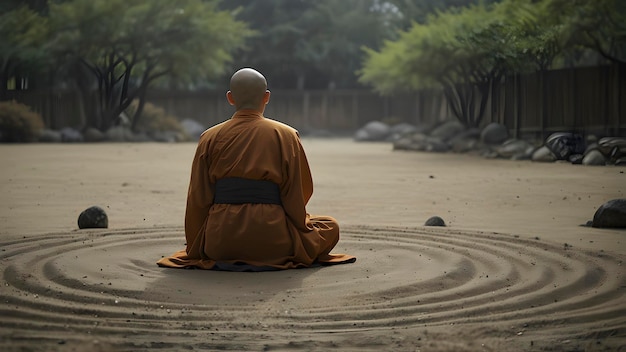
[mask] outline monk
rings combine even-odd
[[[305,207],[314,192],[311,171],[297,131],[285,124],[264,117],[264,110],[270,99],[266,78],[255,69],[243,68],[232,75],[226,98],[237,110],[230,119],[207,130],[201,135],[192,165],[185,217],[186,248],[156,263],[161,267],[248,271],[274,270],[355,262],[356,258],[348,255],[330,253],[339,240],[339,226],[334,218],[327,216],[310,216]]]

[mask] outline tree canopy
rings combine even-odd
[[[626,60],[626,2],[618,0],[266,0],[26,0],[8,0],[0,3],[0,100],[10,77],[31,76],[40,84],[54,79],[56,86],[73,87],[79,94],[96,88],[100,92],[95,115],[88,123],[105,130],[134,98],[142,101],[148,88],[156,86],[195,89],[226,85],[229,72],[242,67],[255,67],[268,76],[272,88],[307,89],[361,88],[365,85],[383,93],[433,88],[444,89],[455,115],[470,126],[479,124],[487,98],[495,85],[509,75],[570,65],[611,61],[624,64]]]
[[[613,58],[622,54],[625,41],[623,35],[624,11],[619,9],[615,0],[586,1],[580,0],[582,4],[566,5],[566,11],[558,13],[554,12],[562,0],[505,0],[492,4],[480,3],[475,5],[438,12],[428,17],[424,23],[415,22],[395,40],[385,42],[381,49],[365,48],[366,57],[361,72],[360,80],[383,93],[389,93],[435,87],[444,89],[453,113],[463,122],[472,127],[480,124],[487,100],[494,84],[498,83],[507,75],[535,70],[544,70],[555,67],[557,60],[561,65],[571,49],[583,45],[607,52],[606,58]],[[601,24],[600,18],[607,12],[613,13],[614,19]]]
[[[134,120],[141,114],[141,108],[147,88],[159,80],[174,84],[201,85],[223,73],[232,51],[242,45],[245,37],[251,33],[245,24],[234,19],[230,13],[217,10],[215,1],[185,0],[109,0],[105,1],[83,0],[72,0],[51,4],[49,10],[49,34],[47,50],[64,63],[84,65],[94,77],[100,94],[99,105],[100,117],[94,123],[100,128],[107,128],[119,114],[127,108],[134,99],[139,99],[140,107]]]

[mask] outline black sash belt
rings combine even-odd
[[[256,180],[241,178],[224,178],[216,181],[215,188],[215,194],[213,203],[218,204],[244,204],[248,203],[257,204],[274,204],[281,205],[280,193],[279,186],[271,181],[261,180]]]

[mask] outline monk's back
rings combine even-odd
[[[209,147],[210,171],[209,169],[210,182],[214,183],[219,179],[231,177],[237,177],[250,179],[271,181],[279,185],[283,182],[282,167],[284,159],[284,148],[292,149],[293,138],[296,132],[288,126],[263,117],[242,115],[236,115],[210,137]]]
[[[218,180],[228,178],[240,178],[270,181],[280,186],[285,184],[284,165],[286,161],[285,152],[293,148],[293,143],[297,143],[295,131],[288,126],[255,114],[236,113],[232,118],[202,138],[208,138],[208,168],[209,182],[214,185]],[[267,265],[284,263],[286,259],[293,255],[293,234],[282,206],[275,204],[215,204],[210,208],[206,229],[206,239],[204,251],[209,257],[219,261],[231,261],[236,260]]]

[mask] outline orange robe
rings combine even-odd
[[[354,262],[356,257],[340,254],[329,254],[339,239],[339,226],[334,218],[326,216],[313,217],[307,213],[305,207],[313,192],[313,183],[307,159],[296,130],[282,123],[266,118],[259,112],[251,110],[239,110],[232,118],[205,131],[200,138],[192,166],[185,218],[186,249],[158,261],[159,266],[179,268],[195,267],[209,270],[218,263],[237,264],[284,269],[309,266],[315,263],[330,264]],[[231,177],[271,181],[279,185],[282,205],[270,204],[213,204],[215,181]]]

